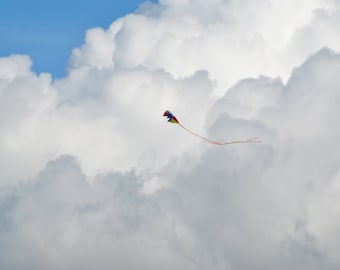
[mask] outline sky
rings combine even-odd
[[[124,269],[261,270],[340,269],[340,228],[340,155],[339,151],[340,73],[340,2],[336,0],[267,0],[160,0],[138,4],[104,22],[89,22],[77,33],[81,38],[68,51],[62,64],[52,57],[53,66],[38,69],[35,63],[39,57],[27,52],[11,51],[0,56],[0,268],[5,270]],[[185,127],[212,140],[222,141],[237,140],[258,136],[262,142],[219,146],[207,142],[166,121],[162,114],[169,109]],[[78,3],[67,9],[70,14],[87,4]],[[60,36],[52,40],[51,48],[64,41]],[[51,29],[48,16],[42,19],[46,28]],[[42,38],[31,35],[31,39],[38,43]],[[89,14],[96,16],[97,10],[89,9]],[[59,25],[69,32],[70,25]],[[1,41],[7,33],[1,31]],[[60,67],[67,71],[60,74]]]
[[[28,54],[33,60],[33,70],[38,73],[43,72],[48,72],[52,74],[54,78],[59,78],[65,76],[67,64],[73,48],[80,46],[84,39],[85,31],[90,28],[97,27],[107,28],[114,20],[136,10],[140,4],[145,1],[140,0],[122,1],[114,0],[82,1],[81,5],[76,1],[57,1],[35,0],[30,1],[20,0],[1,0],[0,19],[0,32],[2,39],[0,46],[0,56],[7,56],[11,54]]]

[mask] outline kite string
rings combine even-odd
[[[219,142],[211,140],[208,139],[188,129],[182,125],[183,124],[178,123],[179,126],[188,132],[210,143],[217,145],[237,144],[242,143],[247,143],[254,142],[261,143],[261,141],[256,139],[258,139],[258,137],[253,137],[245,140],[241,140],[225,142]]]
[[[178,123],[179,126],[188,132],[208,142],[214,144],[220,144],[217,142],[213,141],[201,136],[198,134],[188,129],[182,125],[183,124]]]

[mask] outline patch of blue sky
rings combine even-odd
[[[38,73],[43,72],[50,72],[54,78],[59,78],[65,76],[69,58],[73,48],[78,47],[83,43],[85,35],[87,29],[95,27],[101,27],[105,29],[114,21],[118,18],[135,11],[145,0],[131,0],[127,1],[117,0],[81,0],[83,1],[69,0],[2,0],[0,4],[0,57],[4,57],[13,54],[25,54],[30,56],[33,61],[33,71]],[[157,0],[153,0],[149,2],[157,2]]]

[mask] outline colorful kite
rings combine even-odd
[[[167,111],[164,112],[163,116],[167,117],[168,122],[170,122],[178,125],[186,131],[208,142],[217,145],[238,144],[241,143],[248,143],[253,142],[260,143],[262,142],[258,140],[257,141],[258,137],[253,137],[245,140],[229,141],[225,142],[221,142],[213,141],[204,137],[203,137],[196,133],[188,129],[181,124],[178,120],[171,112],[167,110]]]

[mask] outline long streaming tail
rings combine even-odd
[[[177,123],[178,125],[186,131],[210,143],[217,145],[225,145],[232,144],[249,143],[261,143],[261,141],[256,139],[258,139],[258,137],[254,137],[244,140],[237,140],[233,141],[221,142],[210,140],[204,137],[203,137],[196,133],[188,129],[181,124],[179,123]]]

